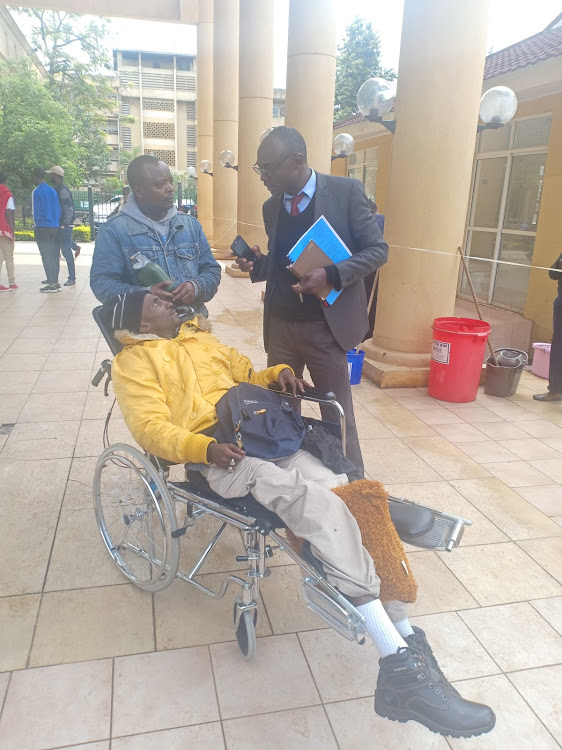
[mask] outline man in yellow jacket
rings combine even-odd
[[[313,554],[322,562],[328,581],[353,603],[366,618],[365,627],[381,655],[374,710],[381,715],[398,721],[417,720],[433,731],[460,737],[488,732],[494,725],[495,717],[490,708],[464,700],[443,676],[421,629],[414,630],[407,620],[405,603],[391,602],[384,608],[379,598],[380,583],[371,558],[363,546],[357,522],[341,499],[329,489],[348,480],[344,475],[336,475],[304,449],[284,458],[269,461],[251,456],[232,443],[218,443],[212,434],[217,425],[216,403],[231,388],[244,381],[263,386],[277,380],[284,391],[304,390],[304,381],[296,378],[291,368],[283,364],[255,373],[250,360],[233,348],[221,344],[196,318],[182,325],[174,306],[145,290],[119,296],[109,307],[112,328],[124,347],[113,360],[112,375],[115,393],[125,420],[135,440],[151,454],[178,463],[197,464],[212,489],[223,498],[241,497],[251,492],[255,499],[278,515],[295,535],[310,542]]]

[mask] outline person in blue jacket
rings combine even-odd
[[[61,288],[58,282],[58,264],[59,248],[56,242],[59,230],[61,209],[57,192],[45,182],[46,170],[37,166],[33,172],[33,180],[37,186],[32,193],[32,208],[34,227],[34,234],[41,256],[46,276],[46,284],[39,291],[43,293],[53,293],[60,292]]]
[[[196,312],[208,316],[204,303],[213,298],[217,291],[221,276],[220,266],[214,258],[200,223],[192,217],[178,212],[174,204],[174,189],[170,169],[165,163],[150,155],[142,155],[131,161],[127,170],[127,179],[132,191],[129,199],[116,216],[108,220],[100,229],[95,246],[90,277],[90,285],[97,299],[104,303],[120,294],[143,289],[134,266],[132,256],[139,253],[160,266],[177,285],[173,292],[165,291],[168,281],[152,284],[150,291],[161,299],[175,304],[192,306]]]

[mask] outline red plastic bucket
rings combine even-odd
[[[483,321],[465,318],[447,317],[435,319],[432,327],[434,333],[429,377],[428,394],[433,397],[445,401],[461,403],[475,401],[484,359],[486,343],[490,330],[490,324]]]

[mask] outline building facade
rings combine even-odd
[[[24,58],[29,59],[42,76],[45,72],[40,62],[29,43],[13,18],[8,9],[4,7],[0,7],[0,60],[18,60]]]

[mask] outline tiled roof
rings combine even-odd
[[[484,75],[485,80],[543,61],[549,58],[562,55],[562,26],[542,31],[530,37],[487,56]]]
[[[361,114],[356,114],[341,120],[334,122],[334,129],[358,123],[365,121],[367,119]]]

